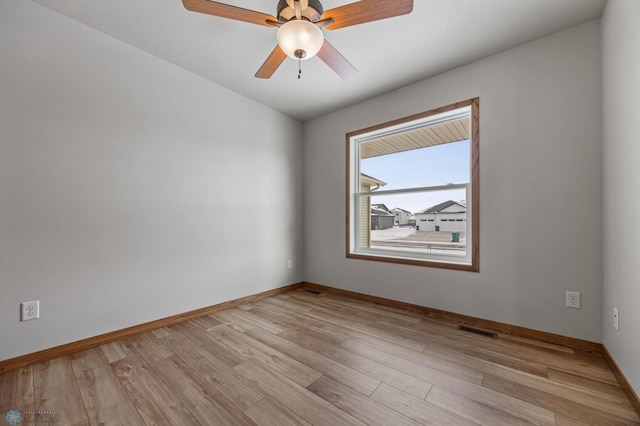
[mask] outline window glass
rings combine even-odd
[[[347,256],[355,258],[478,271],[479,175],[479,137],[478,126],[479,102],[477,98],[347,134],[348,152],[348,202]]]

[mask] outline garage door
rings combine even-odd
[[[466,232],[466,223],[465,219],[440,219],[440,231],[459,232]]]

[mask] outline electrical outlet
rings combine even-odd
[[[613,310],[613,323],[615,330],[619,331],[619,311],[618,309],[614,307]]]
[[[25,302],[21,303],[21,321],[33,320],[39,318],[39,300],[35,300],[37,301],[33,301]]]
[[[566,307],[570,308],[579,309],[580,309],[581,305],[581,294],[578,292],[567,291],[566,294]]]
[[[288,259],[286,265],[287,265],[287,269],[290,270],[292,269],[292,260],[290,259]]]

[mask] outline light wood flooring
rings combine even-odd
[[[244,305],[5,374],[0,376],[0,423],[9,409],[19,409],[27,416],[56,421],[58,425],[147,424],[189,425],[384,425],[518,425],[523,424],[592,425],[639,425],[640,421],[602,356],[501,334],[497,340],[456,330],[456,325],[391,308],[324,293],[317,295],[299,289]]]

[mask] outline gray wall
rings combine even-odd
[[[0,3],[0,360],[298,282],[302,279],[302,186],[302,125],[296,121],[31,2],[12,0]],[[19,323],[19,302],[40,299],[41,319]],[[286,259],[293,258],[294,270],[286,270]],[[269,226],[251,226],[259,217]]]
[[[305,123],[304,169],[305,175],[305,280],[317,283],[598,342],[602,339],[601,303],[602,289],[602,221],[600,28],[599,21],[593,21],[504,52],[348,108]],[[480,124],[481,168],[480,273],[473,273],[357,260],[345,258],[345,133],[476,96],[480,96]],[[566,290],[582,292],[582,310],[564,308]]]
[[[640,202],[637,191],[640,186],[640,147],[638,133],[638,126],[640,90],[640,57],[637,50],[640,45],[640,3],[636,0],[609,0],[602,19],[603,75],[603,125],[604,231],[603,334],[604,343],[636,391],[640,396],[640,281],[638,274],[640,223],[637,219]],[[613,306],[619,309],[620,328],[617,332],[613,327]]]

